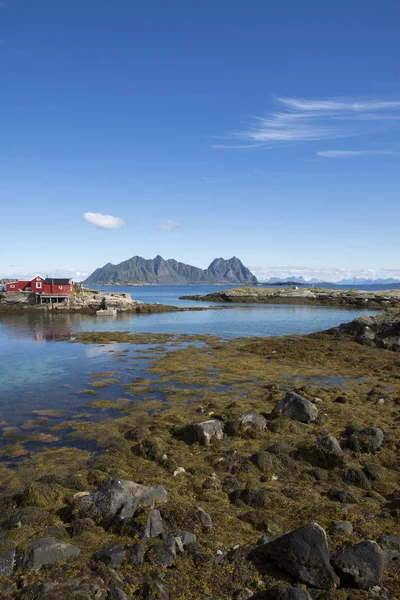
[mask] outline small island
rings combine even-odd
[[[181,296],[180,299],[210,302],[236,303],[283,304],[342,306],[377,308],[384,308],[400,306],[400,290],[369,291],[355,290],[346,290],[319,288],[305,288],[301,289],[289,288],[263,288],[246,286],[246,287],[237,288],[215,292],[205,295],[189,295]]]

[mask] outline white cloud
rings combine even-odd
[[[181,227],[181,224],[178,222],[170,220],[165,221],[165,222],[158,226],[158,229],[166,231],[173,231]]]
[[[340,139],[372,133],[377,133],[384,120],[386,127],[397,125],[396,121],[400,120],[400,101],[394,101],[362,99],[338,99],[310,100],[294,98],[276,98],[279,107],[278,111],[269,113],[264,117],[253,117],[251,123],[246,125],[244,130],[230,134],[223,142],[214,144],[214,148],[244,149],[288,143],[334,139]]]
[[[317,152],[317,156],[329,158],[337,158],[358,157],[380,155],[390,155],[394,156],[399,155],[399,152],[390,151],[382,150],[328,150]]]
[[[84,219],[89,223],[94,225],[99,228],[111,229],[115,229],[126,225],[126,222],[121,218],[110,215],[105,215],[100,213],[96,213],[86,212],[84,215]]]

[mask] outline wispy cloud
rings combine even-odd
[[[89,223],[94,225],[99,228],[112,229],[116,229],[126,225],[126,223],[123,219],[111,215],[107,215],[99,213],[86,212],[83,216],[85,221]]]
[[[396,121],[400,120],[400,100],[360,99],[346,99],[336,98],[316,100],[282,97],[275,99],[279,110],[269,113],[264,117],[252,117],[251,121],[242,131],[230,133],[222,143],[212,144],[216,148],[245,149],[295,143],[299,142],[346,138],[379,131],[383,121],[385,121],[385,127],[397,125]]]
[[[396,156],[400,155],[400,153],[398,152],[386,150],[326,150],[317,152],[317,156],[328,158],[344,158],[359,157],[381,155],[385,156],[386,155]]]
[[[158,226],[158,229],[166,231],[173,231],[181,227],[181,224],[178,222],[170,220],[168,220]]]

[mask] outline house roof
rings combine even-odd
[[[45,284],[64,285],[68,285],[72,284],[72,279],[66,278],[47,278],[44,280]]]

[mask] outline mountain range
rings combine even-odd
[[[400,284],[400,279],[392,278],[382,278],[374,279],[353,277],[332,282],[322,280],[316,278],[306,279],[302,276],[296,277],[290,277],[282,278],[276,277],[272,277],[267,280],[261,282],[270,284],[296,281],[301,284],[307,284],[330,283],[334,285],[377,285]]]
[[[97,269],[85,280],[85,284],[97,284],[129,282],[138,282],[152,284],[251,284],[257,283],[257,278],[243,264],[238,258],[234,257],[227,260],[220,258],[214,259],[206,270],[179,262],[173,259],[166,260],[159,255],[152,259],[147,259],[137,256],[131,258],[116,265],[109,263]]]

